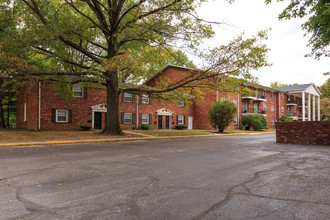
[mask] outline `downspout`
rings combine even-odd
[[[38,102],[38,130],[42,129],[41,128],[41,121],[40,123],[41,117],[41,81],[39,81],[39,87]]]
[[[219,100],[218,95],[219,95],[218,86],[218,77],[216,81],[217,86],[216,95],[216,102],[220,101]]]
[[[239,115],[240,117],[240,107],[239,103],[240,103],[239,91],[238,91],[237,98],[237,110],[238,108],[237,113],[237,127],[239,130],[240,123],[239,119],[240,119]],[[239,88],[237,89],[239,90]]]
[[[138,111],[139,105],[138,107],[139,103],[139,95],[136,95],[136,101],[137,99],[136,108],[136,128],[138,128],[139,123],[138,125],[139,119],[139,113],[138,115],[139,109]]]

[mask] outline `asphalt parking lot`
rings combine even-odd
[[[319,146],[276,144],[274,134],[260,135],[164,140],[115,143],[45,146],[32,147],[0,148],[0,219],[205,219],[330,219],[330,146]]]

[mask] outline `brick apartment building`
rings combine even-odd
[[[229,93],[205,91],[203,102],[194,102],[187,104],[180,102],[167,102],[154,98],[151,99],[148,95],[135,95],[128,93],[120,94],[119,115],[121,125],[123,129],[130,129],[137,127],[141,124],[147,124],[156,129],[171,129],[180,124],[187,125],[189,129],[213,129],[208,120],[208,112],[210,105],[217,101],[227,100],[236,104],[238,108],[238,111],[233,122],[228,129],[244,129],[240,122],[242,115],[252,113],[261,113],[266,117],[268,124],[268,128],[274,128],[276,122],[280,116],[287,115],[297,121],[313,120],[320,119],[320,110],[315,110],[315,98],[319,102],[320,93],[315,84],[306,84],[287,87],[275,88],[249,83],[243,85],[259,93],[256,95],[245,97],[237,93]],[[50,82],[42,81],[38,81],[32,86],[25,85],[17,90],[17,128],[23,128],[37,130],[66,130],[79,129],[81,125],[88,125],[95,129],[101,129],[104,127],[106,118],[106,91],[103,89],[90,87],[85,88],[79,83],[73,85],[73,98],[68,101],[62,99],[52,86]],[[178,80],[190,73],[193,70],[186,68],[172,65],[168,65],[145,83],[148,85],[154,87],[165,77],[174,81]]]

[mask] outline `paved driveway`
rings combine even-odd
[[[0,219],[149,219],[330,219],[330,146],[310,146],[275,144],[275,134],[228,137],[182,139],[140,142],[74,145],[45,147],[0,148]]]

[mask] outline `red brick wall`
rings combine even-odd
[[[16,127],[18,128],[31,129],[38,129],[38,86],[37,82],[31,83],[33,84],[28,83],[24,85],[20,88],[17,91],[17,103],[16,122]],[[26,103],[26,121],[24,121],[24,103]]]
[[[319,145],[330,145],[330,121],[309,121],[307,122],[280,122],[276,124],[276,142],[279,143],[308,144]]]
[[[42,82],[41,99],[41,130],[65,130],[80,129],[80,125],[85,125],[92,126],[92,113],[91,106],[99,104],[106,103],[106,92],[104,89],[94,88],[87,88],[87,99],[78,97],[73,97],[69,100],[62,99],[52,86],[51,83],[46,82]],[[68,110],[72,110],[72,123],[62,123],[58,122],[56,123],[52,122],[52,109]],[[104,112],[102,116],[104,122]]]

